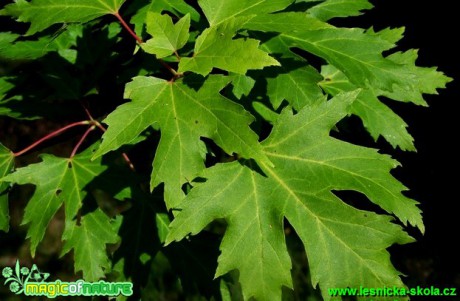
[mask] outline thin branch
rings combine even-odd
[[[174,52],[174,54],[178,60],[179,62],[181,59],[181,58],[176,49]]]
[[[85,120],[85,121],[76,122],[68,125],[53,132],[40,139],[34,143],[22,150],[13,154],[16,157],[20,156],[34,148],[40,144],[56,136],[57,136],[71,128],[82,125],[89,125],[90,121]]]
[[[138,36],[136,34],[129,26],[124,20],[118,12],[113,15],[118,19],[121,24],[135,40],[140,44],[144,43],[143,42],[143,40]]]
[[[97,127],[104,133],[107,131],[105,127],[103,126],[102,125],[102,124],[95,120],[94,119],[93,124]]]
[[[85,104],[84,105],[82,101],[80,101],[80,103],[86,114],[91,122],[94,120],[94,119],[91,114],[89,110]]]
[[[91,131],[93,131],[96,127],[97,126],[93,125],[92,126],[88,128],[79,141],[74,148],[70,156],[70,158],[73,158],[76,154],[81,145],[84,141]]]
[[[173,69],[173,68],[161,59],[158,59],[158,60],[163,67],[164,67],[173,74],[173,75],[176,79],[178,76],[178,75],[177,71]]]
[[[126,153],[122,153],[122,155],[125,161],[128,165],[130,169],[134,172],[136,171],[134,166],[132,162]]]

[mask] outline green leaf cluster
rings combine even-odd
[[[404,230],[409,225],[425,231],[418,203],[403,194],[408,189],[390,173],[400,163],[378,150],[345,141],[340,131],[350,115],[356,115],[375,142],[380,136],[396,149],[416,151],[406,123],[384,99],[426,106],[425,94],[434,94],[452,80],[437,69],[417,66],[417,50],[394,51],[404,32],[402,28],[378,30],[333,26],[328,20],[359,15],[373,6],[366,0],[225,0],[201,0],[194,4],[178,0],[18,0],[0,7],[0,16],[9,18],[8,25],[0,33],[0,115],[5,119],[71,122],[87,113],[87,132],[79,139],[61,140],[73,150],[69,155],[55,149],[39,149],[40,163],[30,159],[13,165],[22,152],[14,153],[3,145],[18,148],[11,140],[0,145],[0,230],[9,231],[8,195],[21,185],[32,184],[36,188],[25,208],[21,224],[26,225],[32,256],[38,251],[51,221],[64,212],[61,256],[73,250],[76,273],[81,271],[85,280],[92,281],[108,276],[112,279],[133,281],[137,297],[158,296],[163,288],[156,279],[174,270],[176,288],[184,294],[227,300],[288,300],[289,289],[296,289],[293,281],[292,230],[300,240],[300,252],[306,252],[311,285],[328,301],[328,287],[404,287],[398,271],[392,265],[387,247],[414,241]],[[382,210],[378,213],[353,207],[354,201],[340,195],[340,191],[355,191]],[[313,66],[307,57],[316,55],[322,66]]]

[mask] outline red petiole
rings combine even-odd
[[[40,139],[34,143],[22,150],[13,154],[16,157],[20,156],[34,148],[44,142],[52,138],[57,136],[71,128],[83,125],[89,125],[91,121],[79,121],[81,122],[76,122],[68,125],[53,132]]]
[[[81,145],[84,141],[91,131],[93,131],[96,127],[97,126],[93,125],[92,126],[88,128],[79,141],[74,148],[70,156],[70,158],[73,158],[76,154]]]

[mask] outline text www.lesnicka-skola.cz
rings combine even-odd
[[[422,287],[418,286],[413,288],[404,288],[393,286],[395,287],[368,288],[367,287],[351,288],[332,288],[328,289],[329,295],[333,297],[338,296],[347,296],[370,297],[395,297],[418,296],[457,296],[457,292],[456,288],[439,288],[431,286],[432,287]]]

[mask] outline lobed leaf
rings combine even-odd
[[[347,114],[358,115],[375,141],[381,135],[395,148],[415,150],[412,138],[403,119],[380,101],[382,97],[425,106],[424,94],[434,94],[452,80],[434,68],[416,67],[417,51],[391,52],[404,33],[404,28],[380,30],[336,27],[327,23],[329,19],[359,15],[373,5],[367,0],[200,0],[191,5],[182,0],[138,0],[130,2],[126,12],[140,37],[145,35],[143,26],[151,37],[141,47],[178,71],[170,81],[162,79],[160,64],[141,52],[132,61],[117,53],[123,46],[115,36],[122,30],[120,25],[66,24],[87,22],[108,14],[116,15],[126,0],[16,0],[3,8],[0,13],[31,24],[25,36],[9,32],[0,32],[0,60],[6,60],[5,70],[14,74],[0,77],[0,115],[22,118],[23,110],[15,111],[30,96],[29,111],[42,104],[42,95],[36,91],[11,95],[30,83],[18,84],[28,66],[23,61],[42,59],[35,65],[49,87],[43,87],[43,100],[60,110],[62,100],[90,100],[117,95],[111,88],[136,75],[125,87],[125,98],[130,100],[116,108],[104,120],[108,127],[97,150],[93,146],[71,159],[42,154],[42,162],[13,170],[14,154],[0,144],[0,230],[8,230],[8,190],[10,183],[35,185],[36,189],[25,210],[23,224],[27,224],[33,256],[54,214],[65,204],[66,221],[62,254],[74,251],[76,273],[81,270],[86,281],[98,281],[112,268],[106,246],[120,242],[113,260],[123,280],[132,280],[137,288],[146,286],[152,263],[161,246],[214,227],[221,218],[227,223],[220,246],[221,253],[216,266],[218,235],[203,233],[200,237],[162,250],[181,279],[184,294],[207,287],[206,292],[214,293],[211,271],[218,277],[229,273],[238,274],[245,300],[282,300],[282,287],[292,288],[291,263],[284,236],[287,222],[294,229],[306,250],[312,285],[320,287],[324,299],[329,301],[328,287],[403,287],[399,272],[393,267],[386,249],[394,244],[404,244],[413,241],[398,223],[415,226],[424,232],[421,212],[416,203],[402,194],[407,189],[390,174],[398,162],[376,150],[359,146],[331,137],[330,132]],[[138,187],[143,180],[123,172],[104,155],[125,145],[135,145],[149,136],[152,129],[162,133],[154,153],[150,186],[152,190],[163,185],[166,210],[174,209],[174,220],[157,208],[156,193],[146,196]],[[122,217],[112,219],[99,208],[89,213],[81,212],[90,192],[100,207],[103,200],[116,198],[133,200],[111,210],[111,217],[133,205]],[[351,191],[362,194],[388,214],[381,214],[357,209],[338,196],[337,191]],[[110,76],[104,70],[115,56],[127,71]],[[222,299],[240,298],[239,287],[236,293],[221,279]],[[327,62],[320,74],[305,51]],[[56,52],[66,62],[65,66],[48,62],[50,52]],[[73,75],[88,71],[88,66],[95,70],[90,79],[74,80]],[[255,130],[263,136],[270,125],[272,132],[261,144]],[[65,23],[59,31],[45,30],[58,23]],[[230,157],[218,158],[216,145]],[[99,103],[104,110],[112,107],[104,102]],[[258,113],[256,120],[247,110]],[[202,252],[206,246],[215,252]],[[49,88],[57,91],[50,97]]]
[[[22,222],[22,224],[29,224],[29,228],[27,232],[27,238],[31,238],[31,251],[33,256],[38,245],[43,238],[47,227],[50,221],[61,206],[65,203],[65,215],[67,221],[73,220],[80,208],[87,194],[86,187],[93,179],[104,171],[107,168],[101,164],[101,160],[94,161],[90,161],[94,148],[90,148],[71,159],[67,158],[61,158],[46,154],[42,155],[42,162],[19,168],[13,173],[5,176],[1,180],[5,182],[9,182],[21,185],[28,184],[33,184],[37,186],[33,196],[27,204]]]
[[[3,10],[0,11],[0,15],[6,15],[15,17],[18,21],[23,22],[32,23],[26,35],[32,35],[45,29],[54,24],[60,23],[83,22],[87,22],[108,14],[117,14],[119,9],[126,0],[34,0],[30,1],[22,0],[15,0],[15,2],[6,6]]]
[[[395,113],[387,106],[380,101],[378,97],[383,96],[399,101],[411,101],[420,105],[426,105],[421,93],[433,94],[437,94],[437,88],[443,88],[451,79],[432,68],[424,68],[416,67],[414,57],[415,51],[410,51],[404,54],[396,53],[390,56],[390,59],[408,56],[412,58],[408,60],[399,60],[398,63],[407,63],[407,68],[412,70],[417,76],[419,82],[418,87],[420,92],[410,91],[395,88],[392,93],[369,87],[361,92],[351,108],[352,113],[361,118],[366,128],[376,141],[381,134],[394,148],[399,147],[403,150],[415,151],[412,137],[407,130],[407,125],[402,118]],[[351,83],[343,73],[332,66],[324,66],[322,72],[325,79],[320,84],[323,89],[331,95],[335,95],[345,91],[353,91],[358,87]]]
[[[327,287],[365,287],[403,286],[398,273],[392,266],[386,248],[395,243],[407,243],[413,241],[400,227],[392,223],[392,217],[356,209],[346,204],[333,194],[333,190],[353,190],[365,194],[370,200],[397,217],[404,223],[408,222],[424,231],[421,216],[415,202],[402,195],[403,186],[391,176],[390,172],[397,164],[394,160],[373,150],[343,142],[330,137],[329,132],[334,125],[348,113],[347,108],[358,95],[358,91],[341,95],[326,103],[303,109],[295,116],[286,109],[277,121],[271,134],[263,143],[264,151],[277,167],[270,167],[262,163],[260,172],[251,162],[220,164],[205,171],[202,175],[207,181],[196,186],[180,205],[181,210],[171,224],[171,230],[165,242],[169,243],[199,232],[215,219],[224,218],[228,225],[222,244],[216,276],[220,276],[234,269],[238,269],[245,299],[252,297],[261,300],[281,300],[281,286],[292,287],[289,258],[284,241],[283,220],[287,219],[300,237],[307,251],[313,286],[320,285],[324,299],[328,301]]]
[[[84,280],[95,282],[104,277],[106,271],[110,270],[111,265],[106,250],[106,244],[116,244],[119,240],[117,233],[119,225],[119,221],[112,221],[102,210],[99,209],[82,217],[79,225],[74,221],[66,220],[66,228],[63,236],[64,244],[61,255],[64,255],[73,249],[74,250],[75,272],[82,271]]]
[[[189,37],[190,15],[188,14],[182,18],[174,25],[170,16],[166,15],[162,15],[155,13],[148,13],[146,21],[147,31],[153,37],[145,42],[142,47],[148,53],[155,54],[158,58],[162,58],[171,55],[184,46],[187,42]]]
[[[253,117],[240,106],[223,97],[219,92],[229,83],[230,79],[223,76],[209,76],[204,83],[200,78],[195,84],[202,85],[197,92],[187,84],[193,85],[193,78],[186,83],[182,80],[170,82],[154,77],[138,77],[126,86],[125,97],[133,100],[120,106],[103,121],[109,125],[107,132],[103,136],[103,142],[94,157],[97,157],[131,142],[143,131],[150,126],[155,125],[161,129],[161,139],[155,155],[151,184],[152,189],[161,183],[165,183],[165,195],[168,208],[175,207],[183,197],[182,185],[190,181],[200,172],[204,170],[204,157],[205,149],[200,137],[210,138],[228,154],[236,153],[246,158],[252,158],[263,161],[268,161],[266,157],[262,152],[255,133],[251,131],[248,125],[253,121]]]
[[[261,69],[267,66],[276,66],[280,64],[265,52],[259,49],[259,41],[254,39],[233,39],[237,32],[250,18],[245,17],[233,18],[204,30],[202,34],[196,40],[193,57],[189,58],[182,58],[179,65],[179,72],[191,71],[206,76],[211,72],[213,68],[217,68],[228,71],[244,75],[249,69]]]
[[[345,74],[351,82],[360,87],[372,86],[377,89],[388,91],[399,90],[409,91],[414,96],[422,94],[418,77],[412,68],[402,65],[391,59],[384,58],[382,52],[393,48],[394,44],[374,34],[369,34],[360,29],[336,28],[313,17],[302,13],[281,13],[268,16],[263,15],[254,17],[244,27],[253,30],[280,33],[275,38],[281,45],[285,45],[285,51],[289,51],[289,47],[298,47],[322,58]]]

